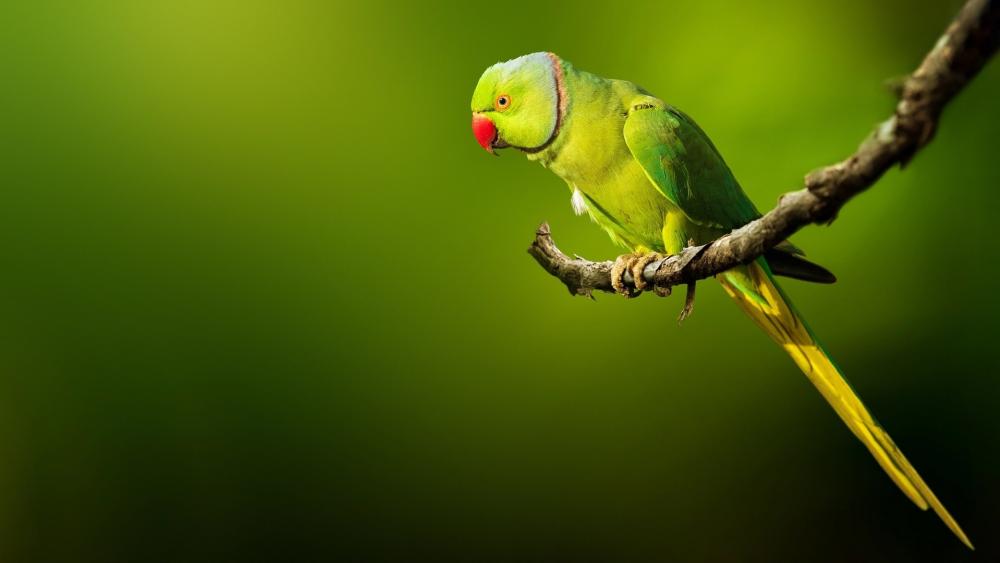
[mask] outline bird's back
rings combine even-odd
[[[576,69],[564,62],[570,110],[559,142],[538,158],[581,194],[591,215],[616,241],[628,247],[674,252],[687,241],[706,242],[759,216],[758,212],[743,191],[710,139],[692,119],[629,81],[605,79]],[[676,202],[669,200],[653,182],[626,142],[626,130],[645,117],[644,112],[665,112],[676,126],[670,139],[651,139],[651,142],[675,143],[676,147],[668,167],[683,172]]]

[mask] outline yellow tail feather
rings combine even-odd
[[[727,272],[717,277],[727,292],[741,307],[775,342],[782,346],[851,430],[868,449],[893,481],[923,511],[930,506],[954,534],[970,548],[974,549],[969,539],[883,429],[873,418],[849,384],[810,333],[764,267],[756,263]]]

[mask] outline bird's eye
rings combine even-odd
[[[500,94],[495,101],[495,109],[501,112],[506,110],[510,107],[511,103],[511,99],[509,95],[505,94]]]

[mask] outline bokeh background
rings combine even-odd
[[[809,170],[845,157],[894,106],[885,82],[914,69],[961,4],[955,0],[765,2],[369,3],[243,0],[118,2],[3,2],[0,21],[0,559],[13,562],[118,561],[996,561],[1000,555],[1000,393],[997,211],[1000,207],[1000,69],[994,62],[948,107],[937,139],[904,171],[894,171],[850,205],[832,227],[808,227],[794,241],[840,276],[834,287],[785,282],[787,289],[870,406],[979,547],[969,553],[933,515],[913,508],[784,355],[710,283],[703,284],[694,316],[678,328],[679,299],[573,298],[524,253],[539,222],[549,220],[560,247],[594,259],[618,253],[598,228],[573,214],[561,180],[513,152],[492,159],[472,140],[468,100],[484,67],[531,51],[552,50],[592,73],[633,80],[697,118],[760,208],[767,209]]]

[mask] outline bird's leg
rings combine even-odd
[[[690,315],[693,311],[696,286],[696,282],[692,281],[687,284],[687,288],[684,306],[678,317],[678,325],[682,324]],[[690,247],[696,245],[696,241],[692,238],[688,238],[687,245]]]
[[[696,282],[691,282],[687,284],[687,289],[684,307],[683,308],[678,318],[678,324],[680,324],[689,317],[693,310],[695,296]]]
[[[664,258],[664,256],[654,252],[644,253],[642,251],[629,254],[621,255],[616,259],[611,272],[611,283],[616,292],[628,298],[640,295],[649,285],[643,277],[643,271],[648,264]],[[625,284],[624,277],[626,272],[631,273],[634,281],[634,290]],[[655,287],[656,293],[661,296],[669,295],[669,288],[663,288]]]
[[[636,288],[641,291],[646,289],[649,285],[644,278],[644,271],[647,265],[656,261],[662,260],[664,256],[655,252],[650,252],[637,256],[635,261],[631,265],[631,270]]]
[[[621,255],[617,257],[612,267],[611,274],[611,284],[616,293],[620,294],[627,298],[638,296],[642,290],[634,290],[626,285],[623,278],[626,272],[631,270],[631,266],[639,255],[633,253]]]

